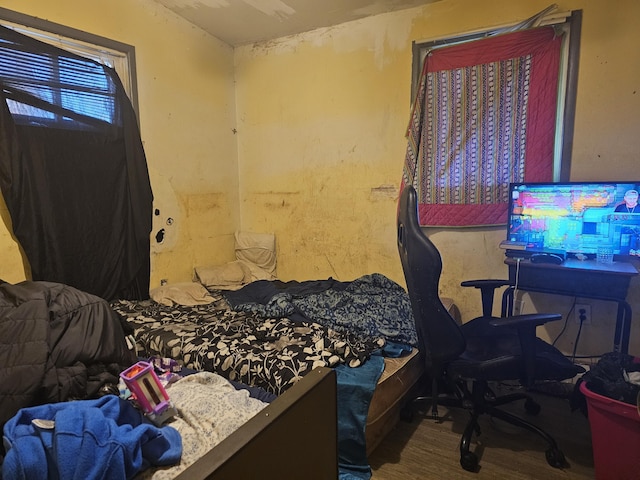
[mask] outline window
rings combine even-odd
[[[116,298],[141,299],[148,298],[150,266],[149,249],[153,197],[135,107],[135,90],[133,48],[102,38],[0,9],[0,97],[0,134],[3,144],[0,154],[0,188],[11,219],[11,227],[28,264],[27,277],[36,280],[62,283],[109,300]],[[25,23],[38,29],[25,31]],[[7,22],[14,24],[12,28],[3,25]]]
[[[454,39],[436,40],[414,44],[413,91],[415,95],[408,135],[409,139],[403,180],[416,186],[419,196],[421,225],[460,226],[501,224],[505,222],[509,182],[519,181],[546,181],[567,179],[569,175],[581,12],[545,16],[551,7],[518,26],[466,35]]]
[[[8,28],[64,50],[62,54],[56,49],[35,56],[21,47],[19,39],[15,41],[4,40],[0,45],[0,75],[4,80],[8,106],[16,121],[23,124],[36,125],[54,125],[65,128],[89,128],[102,122],[117,123],[114,106],[115,86],[106,71],[94,62],[115,70],[137,113],[137,95],[135,87],[135,50],[131,46],[0,8],[0,24]]]

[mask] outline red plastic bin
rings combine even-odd
[[[637,406],[615,400],[598,394],[588,389],[587,381],[580,384],[580,390],[586,397],[592,440],[595,474],[596,480],[638,480],[640,476],[640,417]]]

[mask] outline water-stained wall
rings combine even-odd
[[[404,133],[409,107],[411,26],[416,10],[405,13],[379,16],[270,43],[236,49],[236,64],[241,212],[243,228],[274,231],[278,239],[278,274],[285,279],[335,278],[347,281],[365,273],[382,272],[399,278],[398,259],[395,249],[395,205],[405,146]]]
[[[522,20],[548,7],[548,1],[473,0],[445,0],[420,7],[236,49],[236,64],[241,218],[244,229],[274,232],[277,236],[279,276],[284,280],[334,277],[343,280],[378,271],[404,284],[395,241],[395,218],[397,194],[406,146],[404,135],[409,115],[412,42],[448,36]],[[638,178],[637,162],[640,149],[639,118],[638,84],[640,61],[635,49],[640,36],[634,19],[640,18],[640,6],[633,0],[615,2],[563,1],[559,10],[583,9],[581,55],[571,179]],[[465,320],[481,313],[478,291],[459,287],[463,279],[505,277],[506,269],[498,244],[504,237],[504,227],[459,229],[426,229],[443,255],[442,293],[457,300]],[[580,338],[581,351],[605,351],[611,347],[615,305],[590,301],[599,320]],[[573,298],[524,295],[524,311],[549,310],[569,313]],[[576,335],[576,325],[571,323],[558,345],[570,351]],[[638,283],[634,281],[629,297],[638,311]],[[547,338],[555,338],[563,325],[548,326]]]

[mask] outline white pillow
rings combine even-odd
[[[184,283],[179,283],[163,286],[150,290],[150,297],[155,301],[161,304],[169,306],[173,306],[174,304],[190,306],[208,304],[212,303],[214,299],[203,285],[195,282],[188,282]]]
[[[276,247],[274,234],[266,233],[235,232],[235,250],[236,258],[248,267],[252,274],[252,280],[271,280],[276,279]]]
[[[196,280],[206,287],[213,289],[222,289],[239,288],[252,280],[250,270],[243,262],[235,261],[219,266],[196,267],[195,272]]]

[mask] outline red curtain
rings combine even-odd
[[[420,224],[426,226],[463,226],[504,224],[507,218],[508,188],[510,182],[552,181],[553,175],[553,161],[561,38],[557,36],[553,27],[544,27],[500,35],[432,51],[426,56],[407,132],[408,144],[402,184],[412,184],[418,192]]]

